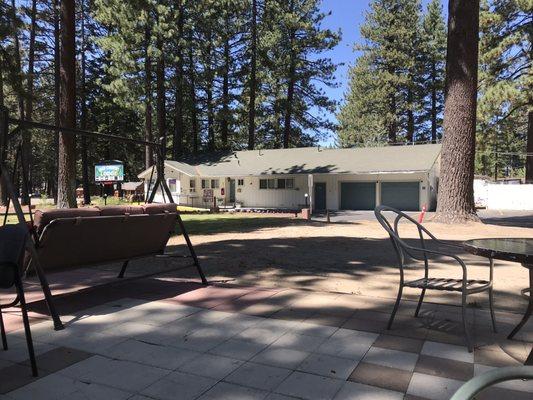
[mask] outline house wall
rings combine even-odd
[[[235,180],[235,201],[245,207],[255,207],[297,209],[302,208],[306,203],[305,194],[309,192],[308,181],[308,175],[279,175],[230,177]],[[340,206],[340,188],[342,182],[376,182],[376,204],[380,204],[381,196],[379,182],[397,182],[416,181],[420,182],[420,210],[425,205],[432,210],[436,202],[436,195],[438,170],[436,166],[431,171],[419,173],[371,174],[314,174],[313,181],[326,183],[326,205],[329,210],[338,210]],[[172,169],[168,168],[165,172],[167,181],[171,179],[177,179],[176,192],[172,193],[176,203],[186,205],[200,207],[212,207],[214,202],[204,202],[204,191],[201,186],[202,179],[219,179],[219,188],[212,190],[219,206],[230,205],[230,182],[228,177],[190,177]],[[260,179],[271,179],[274,178],[294,178],[294,189],[259,189]],[[155,198],[155,202],[163,202],[163,198],[159,190]],[[196,181],[195,190],[191,193],[190,186],[190,180]],[[244,183],[241,187],[237,184],[239,179],[243,179]]]

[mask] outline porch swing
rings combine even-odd
[[[30,268],[34,270],[40,282],[47,306],[54,323],[54,330],[64,329],[56,309],[45,272],[57,268],[72,268],[119,262],[123,263],[118,278],[122,278],[131,259],[155,256],[174,256],[165,252],[168,241],[175,230],[176,219],[190,254],[181,257],[191,257],[204,286],[208,284],[164,176],[164,157],[161,144],[153,142],[121,137],[116,135],[60,127],[38,122],[26,121],[10,118],[6,109],[0,109],[0,177],[7,192],[8,201],[1,230],[6,228],[8,212],[12,204],[20,226],[24,226],[28,234],[26,260],[19,273],[23,276]],[[36,128],[51,132],[92,137],[100,140],[149,146],[156,150],[156,162],[151,174],[156,173],[155,184],[148,189],[144,206],[115,206],[73,209],[57,209],[49,211],[37,211],[33,214],[31,208],[31,200],[28,206],[30,221],[26,222],[22,207],[15,193],[13,182],[19,162],[22,170],[22,183],[28,190],[27,173],[28,166],[24,164],[21,152],[21,144],[17,148],[11,177],[6,159],[8,145],[15,140],[22,130]],[[170,204],[152,204],[159,188]],[[0,306],[0,310],[20,303],[20,295],[12,303]],[[9,133],[9,124],[17,126]]]

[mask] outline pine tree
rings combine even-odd
[[[497,169],[510,166],[521,170],[525,165],[527,182],[533,182],[533,157],[523,157],[516,162],[508,157],[497,157],[498,152],[522,153],[533,152],[533,127],[531,123],[533,119],[533,81],[531,77],[531,51],[533,44],[533,6],[531,2],[511,0],[493,0],[483,2],[480,22],[481,26],[480,57],[480,92],[478,120],[479,127],[477,136],[479,151],[478,160],[478,171],[488,173],[490,168],[497,175]]]
[[[478,70],[479,4],[479,0],[449,0],[446,78],[444,119],[443,123],[444,135],[441,158],[441,171],[437,205],[437,213],[434,220],[442,222],[462,222],[470,220],[478,220],[475,211],[473,188],[475,149],[475,140]]]
[[[421,122],[421,130],[420,135],[423,140],[437,141],[442,135],[441,130],[442,116],[444,101],[444,84],[445,68],[446,46],[446,29],[443,14],[441,0],[433,0],[428,4],[426,13],[423,19],[421,32],[421,49],[418,72],[419,87],[421,92],[422,102],[422,108],[419,118]]]
[[[350,72],[350,89],[338,117],[340,122],[338,137],[340,146],[348,146],[357,143],[394,142],[406,140],[412,141],[415,136],[415,115],[419,108],[418,92],[416,87],[417,55],[421,50],[420,26],[421,8],[419,0],[374,0],[370,5],[370,12],[366,14],[365,22],[361,27],[361,32],[364,42],[355,48],[362,53]]]

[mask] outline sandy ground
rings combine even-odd
[[[206,273],[211,281],[224,281],[247,285],[257,285],[273,287],[287,287],[327,292],[353,293],[384,298],[395,298],[399,280],[399,273],[390,241],[377,221],[357,221],[326,224],[318,221],[275,228],[266,228],[244,233],[221,233],[214,235],[200,235],[191,237]],[[519,264],[497,261],[495,271],[495,304],[498,309],[522,313],[527,303],[519,295],[521,289],[527,286],[529,272]],[[476,223],[461,225],[449,225],[427,222],[425,226],[439,238],[453,241],[459,244],[466,239],[490,237],[533,237],[533,229]],[[488,260],[460,251],[459,255],[465,260],[469,269],[469,279],[488,279]],[[461,278],[461,268],[456,264],[436,258],[431,264],[430,276],[452,278]],[[460,303],[460,295],[433,291],[425,295],[428,302]],[[487,293],[471,296],[470,303],[483,308],[487,306]],[[422,265],[417,264],[407,270],[406,279],[422,277],[423,271]],[[403,236],[414,240],[417,236],[416,229],[403,229]],[[419,291],[407,289],[405,293],[406,298],[415,299]],[[184,246],[181,236],[172,239],[170,245]],[[189,269],[179,273],[192,277],[196,276],[194,270]]]

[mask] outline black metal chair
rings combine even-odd
[[[0,305],[0,327],[3,349],[8,350],[7,338],[2,316],[2,309],[14,306],[20,304],[23,322],[31,366],[33,377],[38,375],[30,327],[21,276],[23,258],[29,233],[27,227],[23,224],[7,225],[0,227],[0,289],[9,289],[15,286],[16,292],[16,297],[14,301],[8,304]]]
[[[457,256],[449,252],[431,249],[426,246],[425,235],[435,243],[450,248],[460,249],[460,246],[439,240],[423,226],[407,214],[387,206],[379,206],[374,209],[376,218],[389,235],[397,257],[400,273],[400,283],[397,297],[387,328],[390,330],[400,303],[404,287],[415,288],[422,290],[415,313],[417,318],[427,289],[462,293],[462,319],[467,347],[470,353],[473,349],[467,327],[466,315],[467,295],[488,291],[491,317],[494,332],[496,332],[496,326],[493,305],[493,260],[490,259],[489,281],[468,279],[466,264]],[[436,257],[444,257],[458,263],[462,270],[462,279],[430,278],[429,269],[431,256]],[[415,225],[418,231],[420,247],[408,244],[400,237],[399,228],[402,219]],[[404,269],[407,258],[424,262],[424,276],[418,279],[409,281],[404,281]],[[389,221],[383,213],[390,212],[393,218]]]

